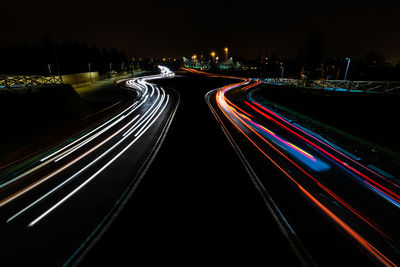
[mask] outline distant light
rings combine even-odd
[[[228,52],[229,49],[227,48],[229,47],[225,47],[224,50],[226,52]]]
[[[213,58],[216,56],[216,53],[213,51],[212,50],[211,55]]]
[[[166,58],[161,59],[165,62],[166,60]]]

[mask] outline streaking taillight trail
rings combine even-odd
[[[215,94],[215,101],[220,111],[231,124],[235,128],[267,159],[275,165],[292,183],[296,185],[300,192],[317,207],[338,226],[381,263],[386,266],[397,266],[390,256],[395,255],[396,260],[400,258],[394,242],[388,233],[376,223],[331,189],[320,178],[332,168],[340,167],[341,172],[357,179],[371,192],[380,196],[382,200],[387,201],[397,208],[400,202],[399,196],[395,191],[399,186],[393,182],[388,180],[362,164],[353,160],[323,141],[287,121],[284,117],[253,100],[246,97],[247,93],[261,82],[248,79],[203,73],[195,70],[186,69],[189,71],[213,77],[221,77],[239,79],[243,81],[219,88]],[[363,230],[347,217],[348,213],[352,214],[368,228],[368,235],[364,235]],[[298,171],[302,176],[308,178],[308,182],[285,169],[288,164]],[[333,206],[326,203],[325,199],[321,199],[319,191],[332,198],[337,204]],[[384,239],[386,244],[382,244],[381,239]],[[313,190],[315,186],[319,190]],[[339,211],[342,209],[348,212]]]

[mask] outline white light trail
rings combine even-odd
[[[165,103],[163,107],[159,113],[158,113],[157,117],[153,119],[151,123],[146,129],[146,131],[142,131],[140,135],[139,135],[129,144],[113,158],[105,165],[76,188],[71,192],[42,214],[34,220],[28,225],[28,227],[32,227],[33,226],[53,211],[71,197],[85,186],[90,182],[98,175],[109,166],[117,159],[136,142],[147,130],[158,118],[162,113],[167,105],[169,100],[169,94]]]
[[[28,192],[39,185],[58,174],[80,160],[88,155],[100,147],[113,138],[127,127],[140,116],[138,115],[123,127],[119,129],[119,130],[96,146],[86,152],[68,163],[54,172],[37,181],[30,186],[18,192],[0,203],[0,207],[1,207],[22,195]],[[92,165],[88,164],[77,173],[79,174]]]
[[[128,127],[131,126],[129,130],[123,135],[121,139],[110,148],[84,167],[54,188],[15,214],[6,221],[9,222],[13,220],[59,189],[82,173],[105,156],[123,142],[141,126],[134,136],[134,140],[127,146],[115,157],[87,180],[82,187],[113,162],[138,140],[154,123],[159,117],[167,105],[169,100],[169,96],[165,97],[165,92],[161,87],[162,95],[160,99],[161,93],[157,86],[155,87],[151,84],[146,82],[146,80],[162,78],[167,75],[155,75],[151,76],[147,76],[141,79],[133,79],[126,82],[127,85],[134,87],[142,86],[143,93],[142,100],[138,105],[138,101],[111,119],[90,132],[92,134],[113,121],[113,123],[92,136],[90,138],[79,143],[77,143],[85,138],[82,137],[78,140],[74,141],[75,146],[55,157],[58,161],[75,151],[111,128],[120,122],[146,102],[148,98],[152,98],[155,91],[157,96],[150,108],[148,108],[144,115],[137,115],[130,121],[113,134],[103,141],[54,172],[44,177],[27,187],[19,191],[13,195],[0,202],[0,208],[11,201],[26,193],[74,164],[109,141]],[[67,146],[57,151],[47,157],[49,159],[72,145],[72,143]],[[71,196],[79,190],[80,186],[67,196]],[[26,175],[38,169],[39,168],[33,168],[24,175]],[[34,225],[41,217],[32,222],[29,226]],[[41,164],[42,166],[48,164],[52,159]],[[149,97],[148,85],[152,90]],[[166,100],[161,110],[159,110],[162,105],[165,99]],[[66,197],[60,201],[64,201],[70,197]],[[85,137],[91,136],[88,132]],[[131,109],[127,114],[123,114],[130,109]],[[131,125],[134,121],[135,123]]]

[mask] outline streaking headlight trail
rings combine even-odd
[[[75,242],[75,249],[82,250],[81,242],[87,238],[92,240],[95,232],[99,231],[118,209],[124,199],[133,191],[155,156],[167,133],[179,103],[179,94],[172,89],[165,89],[151,83],[152,80],[170,78],[174,77],[174,73],[166,67],[159,66],[160,74],[144,76],[122,80],[117,83],[127,89],[135,92],[135,99],[128,99],[122,111],[114,115],[103,123],[88,130],[80,136],[62,145],[45,155],[28,169],[21,170],[15,175],[3,180],[0,186],[0,209],[2,216],[4,231],[10,228],[17,231],[36,228],[39,223],[42,227],[37,231],[43,231],[43,241],[37,241],[39,245],[50,246],[55,238],[47,235],[46,227],[69,227],[80,230],[66,237],[67,232],[55,233],[63,240],[69,239]],[[29,239],[30,231],[23,238]]]

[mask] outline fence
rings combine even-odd
[[[270,84],[282,85],[292,87],[308,88],[317,89],[321,89],[337,91],[352,92],[364,92],[395,93],[400,93],[400,82],[386,81],[355,81],[333,80],[303,80],[295,79],[273,78],[268,78],[266,79],[262,79],[263,82]]]
[[[26,87],[30,87],[42,85],[47,85],[62,84],[63,82],[61,77],[59,76],[49,76],[29,75],[0,75],[0,88],[11,88]]]

